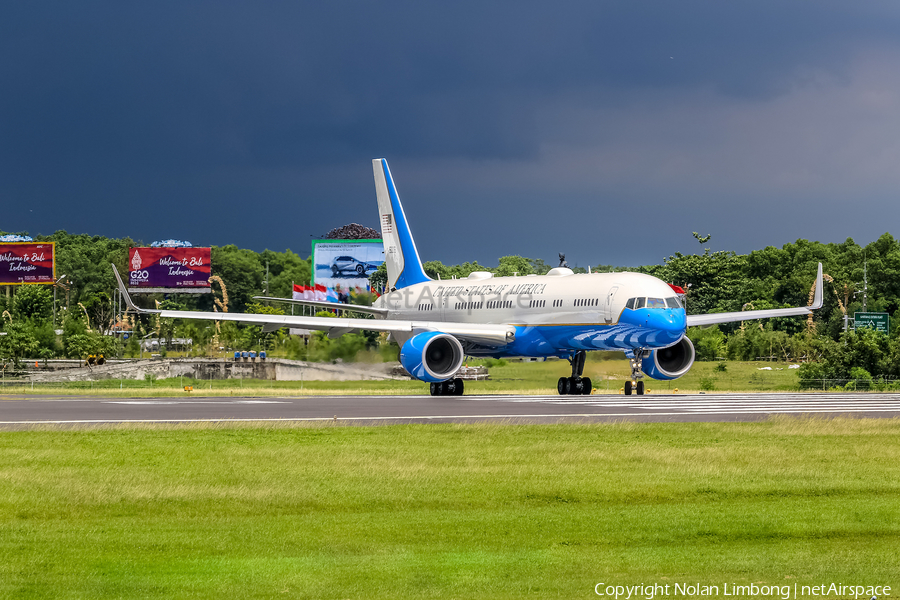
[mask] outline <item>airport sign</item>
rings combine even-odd
[[[858,312],[854,312],[854,323],[856,329],[863,328],[869,328],[883,333],[888,334],[890,330],[889,325],[889,313]]]

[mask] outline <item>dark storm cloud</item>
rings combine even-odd
[[[31,3],[0,8],[0,196],[5,207],[1,229],[48,233],[56,229],[140,238],[183,237],[197,242],[305,250],[308,238],[349,221],[375,222],[369,158],[388,156],[415,224],[441,223],[420,245],[428,258],[493,260],[504,253],[551,255],[561,239],[587,262],[648,262],[676,249],[672,242],[699,222],[750,248],[795,240],[802,233],[781,229],[771,237],[731,234],[720,190],[745,177],[749,188],[770,166],[746,172],[747,158],[718,138],[724,129],[741,139],[782,114],[753,118],[753,112],[825,79],[833,90],[853,86],[859,53],[868,48],[896,51],[899,15],[891,3],[767,2],[670,2],[475,3],[367,2],[297,3]],[[613,250],[632,244],[633,206],[640,206],[642,226],[680,229],[644,238],[644,251]],[[743,203],[768,193],[763,188],[734,191]],[[675,201],[693,212],[658,220]],[[573,232],[572,214],[598,226]],[[462,248],[459,231],[472,232],[471,249]],[[578,169],[579,156],[596,156]],[[775,138],[786,123],[772,123]],[[610,227],[611,218],[629,225]]]

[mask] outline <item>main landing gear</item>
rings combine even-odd
[[[459,396],[463,395],[464,389],[464,385],[463,380],[459,378],[455,378],[447,381],[432,383],[430,385],[430,392],[431,396],[455,395]]]
[[[634,351],[634,358],[631,359],[631,379],[625,382],[624,391],[624,395],[631,395],[633,391],[638,395],[644,395],[645,389],[643,378],[642,365],[642,361],[644,357],[645,351],[640,349]]]
[[[561,377],[558,381],[558,393],[561,395],[589,395],[592,390],[592,383],[590,378],[582,377],[586,355],[586,351],[578,351],[568,360],[572,366],[572,377]]]

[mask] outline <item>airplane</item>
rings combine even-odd
[[[265,332],[292,327],[327,331],[330,338],[361,330],[387,332],[400,346],[400,363],[413,378],[430,384],[431,396],[463,395],[464,381],[456,376],[466,357],[557,357],[569,360],[572,374],[559,378],[557,388],[559,395],[591,394],[591,379],[583,375],[586,353],[595,350],[621,350],[631,359],[631,378],[624,384],[624,394],[645,394],[644,375],[657,380],[674,380],[688,373],[696,354],[686,332],[687,327],[757,319],[810,314],[823,306],[823,273],[819,262],[813,303],[804,307],[688,315],[671,285],[647,274],[628,272],[575,274],[569,267],[552,268],[546,275],[495,277],[492,273],[475,271],[464,278],[434,281],[425,272],[386,159],[372,160],[387,273],[387,288],[371,307],[347,306],[364,317],[328,317],[143,309],[134,305],[114,264],[112,268],[125,301],[131,310],[170,318],[230,321],[262,326]],[[293,299],[295,304],[334,309],[333,303]]]

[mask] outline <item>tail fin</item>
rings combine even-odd
[[[388,278],[388,292],[430,280],[424,271],[390,172],[386,159],[373,159],[375,183]]]

